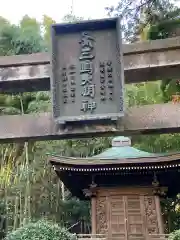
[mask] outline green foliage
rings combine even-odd
[[[164,217],[163,215],[163,219],[164,219],[166,226],[166,232],[171,232],[180,228],[180,212],[178,208],[179,208],[179,200],[180,200],[179,196],[178,196],[171,199],[170,198],[164,199],[161,200],[161,205]]]
[[[158,9],[149,9],[145,8],[143,16],[143,19],[139,25],[139,29],[141,33],[141,40],[149,40],[164,39],[173,36],[179,35],[180,33],[179,28],[180,30],[180,8],[179,8],[172,4],[168,3],[168,0],[166,3],[162,1],[162,7]],[[161,82],[161,88],[163,100],[164,102],[168,102],[172,100],[172,95],[176,94],[180,92],[180,83],[173,79],[163,79]]]
[[[62,213],[62,218],[64,222],[69,228],[74,224],[75,224],[80,220],[84,220],[89,223],[90,223],[90,205],[88,201],[84,202],[79,200],[75,198],[72,198],[69,194],[66,201],[62,201],[60,204],[62,208],[64,210]]]
[[[44,221],[39,221],[35,223],[30,223],[10,233],[6,238],[6,240],[36,240],[34,239],[41,240],[75,240],[76,238],[76,236],[69,233],[66,229],[62,228],[61,228],[56,224],[49,223]]]
[[[156,82],[143,83],[139,84],[135,84],[127,85],[126,88],[126,94],[125,98],[126,100],[127,106],[143,105],[150,104],[155,104],[162,103],[162,94],[160,86],[160,81],[156,81]]]
[[[44,15],[43,18],[43,23],[44,35],[44,39],[47,46],[50,46],[50,42],[51,38],[50,35],[51,37],[50,32],[50,28],[52,24],[55,24],[55,21],[50,17],[46,15]]]
[[[41,25],[35,18],[31,18],[27,15],[25,15],[21,20],[19,26],[20,24],[20,28],[24,30],[28,30],[26,29],[32,30],[37,34],[35,35],[39,35],[40,30],[41,26]]]
[[[0,32],[2,28],[7,27],[10,25],[10,22],[6,19],[0,16]]]
[[[180,27],[180,19],[169,19],[167,20],[162,20],[162,21],[152,25],[151,26],[148,31],[147,35],[147,39],[151,40],[162,39],[168,38],[171,33],[175,30]],[[179,13],[178,14],[179,16]]]
[[[41,27],[40,23],[38,23],[36,19],[28,17],[26,14],[21,20],[19,25],[12,25],[7,21],[3,19],[0,19],[0,22],[4,22],[0,28],[0,55],[15,55],[33,53],[45,51],[46,49],[41,32]]]
[[[180,230],[176,230],[178,231],[174,231],[174,232],[170,234],[169,240],[180,240]]]
[[[122,20],[122,25],[123,35],[126,40],[131,42],[137,40],[138,35],[139,35],[144,28],[150,24],[151,25],[161,22],[168,19],[174,19],[178,17],[180,12],[179,8],[175,5],[175,1],[165,0],[141,0],[133,1],[129,0],[125,0],[123,1],[119,1],[119,2],[116,7],[115,5],[107,8],[109,16],[120,16]]]
[[[178,94],[180,91],[180,85],[179,81],[178,81],[174,79],[169,79],[165,80],[162,80],[161,87],[162,92],[163,96],[164,103],[165,102],[173,101],[172,100],[172,96]]]
[[[10,25],[6,26],[5,25],[1,28],[0,35],[0,55],[2,56],[7,55],[11,55],[15,54],[16,50],[14,48],[14,38],[15,40],[18,36],[19,29],[18,27],[14,25]]]

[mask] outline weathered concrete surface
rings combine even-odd
[[[124,118],[119,122],[118,126],[112,124],[107,126],[101,125],[87,126],[83,126],[66,129],[58,129],[50,113],[44,113],[36,115],[10,116],[0,116],[0,142],[9,142],[21,140],[36,139],[36,140],[61,139],[88,137],[94,136],[117,135],[148,134],[161,133],[180,132],[180,104],[175,104],[169,103],[167,104],[148,105],[139,107],[135,107],[128,109]]]
[[[147,41],[147,42],[123,45],[124,57],[125,83],[141,82],[146,81],[150,81],[164,79],[169,77],[178,78],[180,77],[180,37],[169,39],[151,41]],[[37,54],[24,55],[16,56],[4,57],[0,57],[0,92],[18,92],[29,91],[50,90],[50,84],[49,80],[50,72],[49,55],[46,53],[39,53]]]

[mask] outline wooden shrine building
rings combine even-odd
[[[57,156],[51,156],[50,161],[56,172],[65,185],[71,192],[75,196],[81,199],[91,199],[92,211],[92,234],[100,234],[108,236],[106,239],[110,239],[129,240],[166,239],[158,237],[164,235],[164,226],[163,217],[161,212],[160,199],[162,197],[176,195],[180,190],[180,185],[178,184],[180,177],[180,153],[168,154],[158,154],[148,153],[131,147],[131,140],[126,137],[117,137],[112,140],[112,147],[100,154],[89,158],[77,158]],[[149,238],[154,235],[155,237]]]

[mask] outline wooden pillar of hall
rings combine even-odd
[[[159,232],[159,234],[164,234],[164,226],[163,221],[161,208],[160,201],[160,197],[156,195],[155,198],[155,202],[157,217]]]
[[[94,196],[92,197],[91,198],[91,223],[92,231],[91,229],[92,235],[94,235],[96,234],[96,197]]]

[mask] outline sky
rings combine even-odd
[[[107,17],[107,12],[105,11],[105,7],[118,4],[118,0],[33,0],[29,1],[21,0],[5,0],[1,2],[0,12],[0,16],[7,18],[10,21],[16,25],[22,17],[26,14],[31,17],[35,17],[39,22],[44,14],[49,16],[53,18],[56,22],[60,22],[64,15],[68,14],[71,10],[72,3],[73,1],[73,14],[79,17],[84,17],[85,19],[89,18],[94,19]]]

